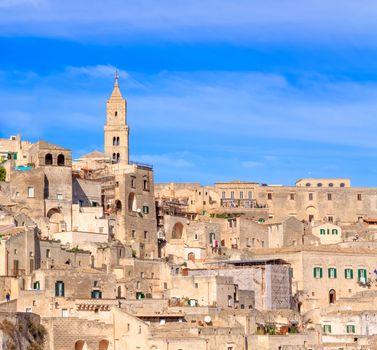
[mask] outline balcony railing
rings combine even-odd
[[[258,204],[256,200],[257,199],[221,199],[221,207],[230,208],[266,208],[267,206],[263,204]]]

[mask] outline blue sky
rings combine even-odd
[[[75,157],[94,150],[102,150],[106,100],[111,93],[115,69],[119,69],[121,90],[128,100],[128,121],[131,129],[130,146],[131,159],[154,164],[156,182],[193,181],[205,184],[236,179],[278,184],[292,184],[301,177],[350,177],[355,186],[377,186],[377,5],[375,1],[324,0],[174,0],[102,1],[0,0],[0,137],[6,137],[20,132],[23,139],[34,141],[42,139],[71,148]]]

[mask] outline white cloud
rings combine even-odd
[[[254,168],[259,167],[265,165],[261,162],[255,161],[244,161],[243,163],[242,161],[242,166],[246,168]]]
[[[74,38],[106,38],[105,42],[113,40],[127,40],[141,34],[144,38],[162,38],[181,41],[190,40],[202,41],[206,40],[247,42],[274,41],[272,42],[305,40],[309,39],[334,44],[334,38],[343,42],[360,45],[375,45],[377,41],[377,7],[374,0],[355,1],[351,0],[308,0],[304,1],[296,0],[232,0],[162,0],[158,1],[146,0],[135,0],[123,1],[115,0],[103,1],[81,0],[52,0],[48,1],[28,0],[2,0],[1,4],[7,9],[0,16],[0,27],[3,33],[12,34],[30,34],[46,36],[64,36]],[[23,3],[37,4],[34,12],[27,7],[13,6]]]

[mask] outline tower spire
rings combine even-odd
[[[115,81],[114,83],[114,87],[110,98],[122,98],[122,96],[119,87],[118,83],[119,77],[118,70],[116,70],[114,77]]]

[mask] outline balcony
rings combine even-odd
[[[267,205],[263,204],[258,204],[256,200],[257,199],[221,199],[221,207],[235,209],[235,208],[252,209],[267,208]]]

